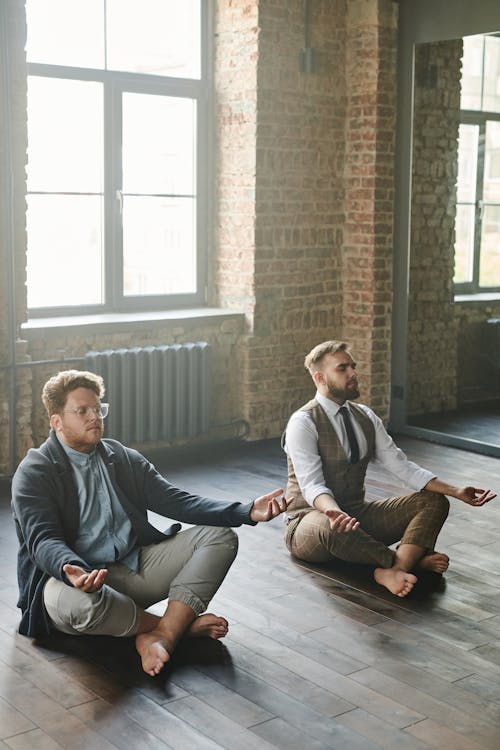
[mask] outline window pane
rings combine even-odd
[[[475,205],[462,205],[458,204],[457,209],[455,227],[456,234],[455,245],[455,268],[454,283],[461,283],[473,281],[474,233]]]
[[[492,121],[487,121],[486,126],[485,151],[484,180],[483,187],[483,200],[488,203],[500,203],[500,122]]]
[[[112,69],[149,74],[190,78],[200,78],[200,0],[107,0],[107,68]]]
[[[458,158],[457,195],[457,202],[461,203],[468,202],[475,202],[476,196],[477,160],[477,155],[479,131],[479,126],[475,125],[460,124],[459,129]]]
[[[466,37],[463,40],[462,76],[461,83],[461,109],[481,110],[482,73],[483,69],[483,47],[484,41],[482,35]]]
[[[174,199],[146,197],[124,197],[123,206],[123,239],[124,295],[153,295],[191,293],[196,292],[196,236],[195,227],[196,205],[194,199]]]
[[[102,196],[29,195],[27,215],[28,248],[27,255],[28,307],[72,306],[103,303],[103,268],[102,255],[103,219]]]
[[[102,192],[103,178],[103,105],[102,83],[30,76],[28,82],[28,191],[49,191]]]
[[[482,107],[483,111],[496,112],[500,112],[500,38],[495,36],[485,36],[485,43],[484,76],[483,99]]]
[[[500,286],[500,206],[485,206],[483,213],[481,243],[480,268],[479,275],[479,283],[481,287],[485,287]]]
[[[122,138],[123,158],[123,193],[151,193],[193,195],[195,191],[195,168],[196,106],[194,100],[154,95],[125,93],[123,97],[123,134]]]
[[[104,0],[27,0],[27,62],[32,62],[80,67],[104,68]]]

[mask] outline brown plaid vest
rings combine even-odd
[[[321,459],[325,484],[331,490],[336,501],[343,510],[353,516],[358,516],[363,506],[365,491],[364,482],[368,463],[374,454],[375,430],[373,423],[357,405],[350,401],[351,413],[363,431],[368,445],[367,453],[357,464],[350,464],[338,437],[325,412],[314,398],[300,409],[309,412],[318,432],[318,449]],[[311,507],[302,496],[291,459],[288,456],[288,480],[285,497],[293,499],[288,507],[288,514],[293,517],[309,511]]]

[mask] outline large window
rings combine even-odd
[[[461,122],[459,134],[455,260],[455,282],[457,291],[463,293],[500,292],[500,37],[496,35],[465,37],[462,65],[461,108]]]
[[[147,309],[203,303],[206,244],[206,142],[207,126],[206,1],[200,0],[27,0],[28,117],[27,222],[28,242],[27,273],[30,314],[52,314]]]

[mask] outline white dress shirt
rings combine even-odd
[[[299,410],[292,414],[286,429],[285,450],[292,460],[296,477],[304,499],[311,505],[319,494],[327,493],[333,497],[332,491],[326,486],[322,468],[321,458],[318,451],[318,432],[309,412]],[[368,406],[356,404],[373,423],[375,430],[375,444],[373,462],[381,465],[410,488],[417,491],[422,489],[436,475],[408,460],[402,450],[398,448],[386,431],[380,418]],[[340,405],[317,392],[315,398],[323,409],[336,432],[348,458],[350,458],[350,449],[343,419],[339,413]],[[366,438],[355,417],[350,418],[359,444],[360,458],[366,455],[368,448]],[[345,405],[353,415],[347,401]]]

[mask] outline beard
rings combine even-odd
[[[360,396],[360,392],[358,388],[357,384],[350,387],[344,389],[340,389],[329,383],[327,383],[329,395],[332,400],[337,401],[343,402],[347,400],[352,400],[356,399]]]

